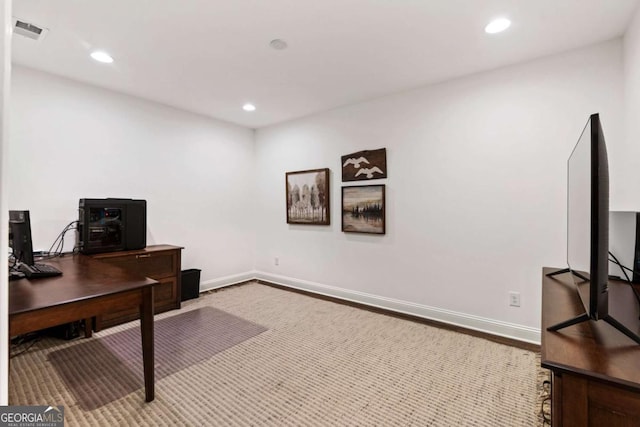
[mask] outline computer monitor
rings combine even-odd
[[[34,265],[33,249],[29,210],[24,210],[20,211],[16,210],[11,210],[9,213],[9,221],[10,243],[15,261],[30,265]]]

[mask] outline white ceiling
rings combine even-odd
[[[424,85],[527,60],[622,36],[639,0],[90,0],[14,0],[13,16],[49,29],[48,35],[39,42],[14,35],[13,62],[253,128],[257,128],[349,104]],[[508,16],[514,24],[506,32],[495,35],[484,34],[484,27],[491,18]],[[107,50],[116,61],[108,65],[95,62],[88,55],[94,49]],[[271,48],[268,42],[277,38],[285,40],[290,47],[280,51]],[[248,114],[240,108],[246,102],[253,102],[259,109]]]

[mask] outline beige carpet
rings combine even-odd
[[[183,310],[160,314],[157,319],[206,306],[212,306],[269,329],[204,361],[156,381],[156,401],[146,404],[143,388],[95,410],[83,411],[47,359],[48,353],[83,341],[66,342],[47,339],[36,344],[28,352],[11,360],[10,383],[10,404],[64,405],[67,426],[117,425],[186,426],[470,426],[541,426],[538,375],[539,359],[535,353],[469,336],[257,284],[251,283],[210,294],[183,304]],[[132,327],[127,324],[96,334],[103,336]]]

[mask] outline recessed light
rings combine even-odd
[[[491,34],[499,33],[505,30],[510,27],[511,23],[510,19],[503,18],[499,18],[490,22],[485,28],[485,32]]]
[[[256,110],[256,106],[250,103],[247,103],[243,105],[242,109],[245,111],[251,112]]]
[[[107,53],[103,51],[95,51],[90,54],[90,55],[93,59],[99,62],[106,63],[111,63],[114,61],[112,57]]]

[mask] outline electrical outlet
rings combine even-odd
[[[274,259],[274,264],[275,266],[279,266],[279,259],[280,258],[276,257]]]
[[[509,292],[509,305],[515,307],[520,307],[520,293],[518,292]]]

